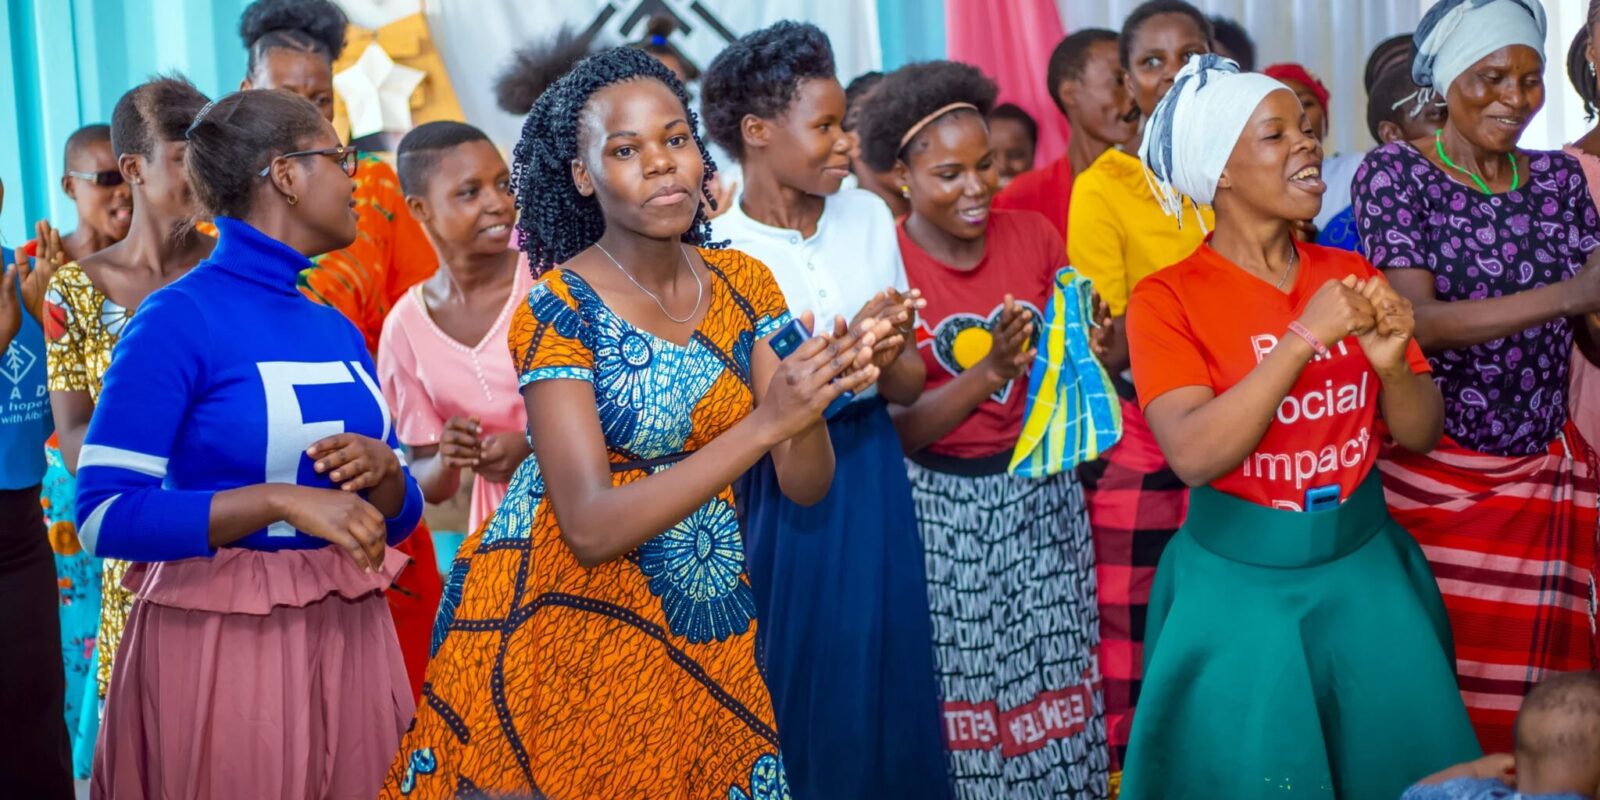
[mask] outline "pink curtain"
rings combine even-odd
[[[1045,85],[1047,65],[1051,52],[1064,36],[1063,24],[1055,0],[946,0],[946,30],[948,59],[977,65],[1000,86],[999,103],[1010,102],[1024,109],[1038,121],[1041,134],[1034,166],[1040,167],[1065,153],[1069,128]]]

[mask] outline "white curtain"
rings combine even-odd
[[[783,19],[811,21],[824,30],[831,39],[842,81],[882,65],[876,4],[865,0],[530,0],[425,0],[424,5],[432,34],[442,54],[466,118],[489,133],[496,142],[509,148],[519,136],[521,119],[500,111],[493,100],[493,81],[517,47],[548,38],[565,25],[583,31],[600,21],[600,42],[611,45],[641,39],[644,34],[644,18],[658,11],[677,15],[685,25],[672,39],[703,70],[731,36],[735,37]]]
[[[1412,31],[1433,0],[1190,0],[1207,13],[1234,18],[1249,31],[1256,44],[1257,69],[1279,61],[1298,61],[1322,79],[1330,91],[1330,152],[1365,150],[1373,144],[1365,122],[1366,95],[1362,84],[1366,59],[1374,46],[1391,35]],[[1522,138],[1524,147],[1549,149],[1576,138],[1589,128],[1582,119],[1581,104],[1564,74],[1567,46],[1583,22],[1586,0],[1543,0],[1551,23],[1546,52],[1546,105]],[[1086,26],[1116,29],[1141,0],[1056,0],[1069,32]]]

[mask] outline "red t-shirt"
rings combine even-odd
[[[1045,216],[1065,242],[1067,235],[1069,207],[1074,175],[1068,157],[1064,155],[1048,165],[1016,176],[1009,185],[996,196],[993,202],[994,209],[1025,210],[1035,211]]]
[[[1330,279],[1380,276],[1360,254],[1299,243],[1300,267],[1288,294],[1233,265],[1207,245],[1177,264],[1144,279],[1134,289],[1128,305],[1128,338],[1135,386],[1142,406],[1170,390],[1188,386],[1208,386],[1218,395],[1240,382],[1283,338],[1316,291]],[[1254,451],[1237,468],[1212,483],[1212,488],[1263,505],[1300,510],[1310,489],[1337,483],[1343,500],[1367,477],[1378,454],[1377,422],[1380,381],[1353,336],[1329,345],[1330,356],[1308,362]],[[1407,361],[1414,373],[1430,372],[1425,358],[1414,341],[1408,346]]]
[[[906,234],[903,221],[897,232],[910,287],[920,289],[928,304],[918,319],[917,344],[927,370],[927,390],[933,390],[981,361],[990,349],[989,326],[997,319],[1008,292],[1034,316],[1034,337],[1042,330],[1042,316],[1056,272],[1064,265],[1064,247],[1059,236],[1044,218],[1034,212],[993,210],[987,226],[985,256],[974,269],[962,271],[935,260]],[[954,430],[928,448],[938,454],[962,458],[988,457],[1013,448],[1020,433],[1027,392],[1026,373],[984,402]]]

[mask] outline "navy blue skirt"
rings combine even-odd
[[[822,502],[806,508],[782,496],[770,459],[765,459],[746,476],[743,487],[747,566],[758,612],[758,660],[772,697],[791,794],[798,800],[866,798],[950,798],[945,740],[941,726],[922,547],[899,439],[881,398],[854,403],[828,425],[837,464],[831,490]]]

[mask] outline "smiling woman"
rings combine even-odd
[[[1476,753],[1452,678],[1448,628],[1421,550],[1387,514],[1375,468],[1380,430],[1417,452],[1428,450],[1439,437],[1440,401],[1412,335],[1412,310],[1360,256],[1294,241],[1292,226],[1316,214],[1324,191],[1318,130],[1290,89],[1265,75],[1239,74],[1232,62],[1206,55],[1191,58],[1152,117],[1142,153],[1169,213],[1184,213],[1178,195],[1216,206],[1216,229],[1208,244],[1134,288],[1127,319],[1137,393],[1161,451],[1192,490],[1188,518],[1162,554],[1151,591],[1142,692],[1132,731],[1122,795],[1132,800],[1181,796],[1203,785],[1206,796],[1263,799],[1291,786],[1322,795],[1394,798],[1410,781]],[[1224,739],[1208,735],[1219,719],[1238,720]],[[1408,729],[1421,723],[1427,734],[1413,740]]]
[[[1108,762],[1096,650],[1094,559],[1080,485],[1072,470],[1036,481],[1006,472],[1020,432],[1040,315],[1062,261],[1062,241],[1049,221],[1034,211],[991,210],[999,179],[996,158],[985,120],[994,103],[997,87],[972,66],[951,62],[932,62],[904,67],[885,78],[860,124],[864,156],[875,169],[893,170],[909,199],[911,211],[899,228],[899,244],[910,284],[927,302],[916,336],[929,387],[916,401],[893,407],[920,525],[952,780],[957,796],[1036,796],[1096,798],[1108,796]]]
[[[1443,0],[1421,21],[1412,73],[1426,100],[1443,94],[1449,109],[1443,127],[1416,141],[1391,143],[1369,154],[1356,176],[1354,215],[1367,254],[1416,308],[1416,333],[1443,392],[1445,439],[1433,457],[1392,450],[1383,470],[1391,508],[1427,551],[1455,627],[1460,685],[1481,741],[1489,751],[1510,750],[1513,715],[1522,695],[1548,671],[1588,669],[1596,653],[1588,594],[1595,560],[1596,486],[1593,450],[1568,418],[1567,389],[1575,338],[1593,338],[1592,312],[1600,310],[1600,223],[1577,160],[1564,153],[1521,150],[1515,143],[1544,102],[1542,49],[1547,28],[1542,5],[1534,0]],[[1549,590],[1534,598],[1524,590],[1535,577]]]

